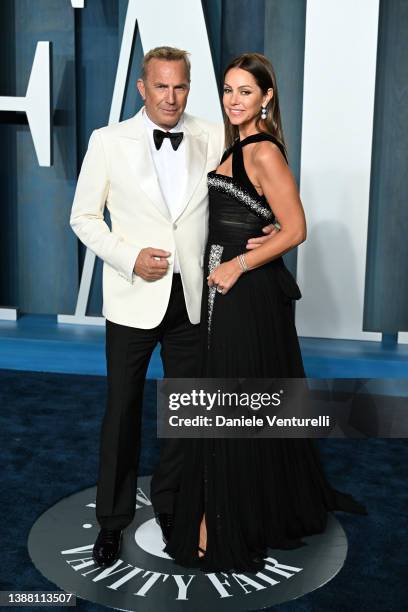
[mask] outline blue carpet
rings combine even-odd
[[[105,402],[105,379],[101,377],[0,370],[0,430],[2,489],[1,502],[0,540],[2,545],[0,575],[1,590],[41,589],[54,590],[54,586],[39,574],[30,561],[26,545],[29,530],[39,515],[58,500],[78,490],[94,485],[96,479],[99,430]],[[344,569],[326,586],[298,600],[272,608],[284,612],[354,612],[377,611],[398,612],[406,609],[406,535],[408,446],[406,440],[372,440],[320,440],[319,444],[330,480],[338,489],[350,492],[367,505],[369,516],[365,517],[337,514],[349,538],[349,553]],[[155,430],[155,384],[150,380],[146,386],[140,474],[151,474],[157,458],[158,446]],[[76,609],[92,612],[107,610],[102,606],[80,600]]]

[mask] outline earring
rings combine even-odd
[[[267,111],[266,107],[262,106],[261,107],[261,119],[264,120],[266,119],[267,115]]]

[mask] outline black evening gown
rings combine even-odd
[[[326,526],[328,511],[337,510],[366,514],[366,509],[349,495],[335,490],[327,482],[315,443],[310,439],[242,439],[184,439],[184,467],[174,515],[174,529],[165,550],[178,564],[188,567],[200,566],[204,571],[257,571],[263,567],[268,548],[290,549],[304,545],[300,538],[323,532]],[[209,172],[209,236],[206,249],[201,321],[201,376],[208,377],[299,378],[305,376],[293,315],[292,301],[301,298],[298,286],[280,258],[243,275],[226,295],[221,295],[207,286],[206,277],[217,265],[245,251],[247,239],[261,234],[264,226],[274,221],[274,216],[264,197],[259,195],[245,173],[242,149],[246,144],[263,140],[275,142],[285,154],[279,142],[267,134],[257,134],[237,142],[225,153],[222,161],[232,153],[232,177]],[[207,549],[204,557],[198,561],[199,526],[204,512],[207,526]]]

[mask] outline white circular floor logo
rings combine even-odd
[[[134,537],[136,545],[146,552],[159,557],[167,559],[172,559],[163,549],[164,546],[162,536],[161,530],[158,526],[155,518],[152,518],[142,524],[136,529]]]
[[[112,567],[103,569],[96,566],[92,558],[92,548],[99,530],[95,515],[96,486],[63,499],[39,517],[29,533],[28,547],[33,563],[44,576],[65,591],[75,593],[78,597],[117,609],[141,612],[154,609],[169,612],[178,610],[203,612],[210,609],[215,612],[259,609],[297,598],[325,584],[342,568],[347,552],[347,540],[344,532],[334,516],[330,515],[326,532],[321,535],[303,538],[307,545],[295,550],[270,550],[263,570],[256,573],[205,573],[197,569],[187,569],[179,566],[164,552],[161,531],[156,523],[148,493],[150,489],[150,477],[139,478],[135,519],[124,532],[120,557]]]

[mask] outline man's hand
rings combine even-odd
[[[247,250],[252,250],[262,245],[279,232],[279,229],[275,225],[271,224],[262,228],[263,233],[267,235],[248,239],[246,247]]]
[[[134,273],[147,281],[154,281],[163,277],[167,272],[169,265],[167,258],[172,254],[160,249],[148,247],[141,250],[136,260],[134,267]]]

